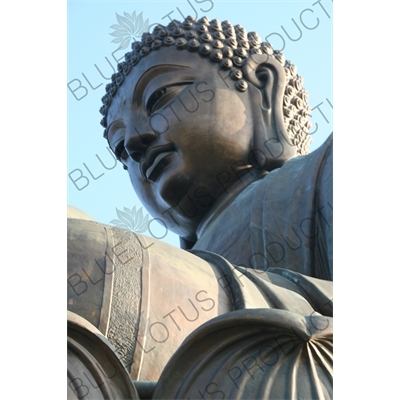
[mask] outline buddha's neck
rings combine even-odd
[[[252,183],[264,177],[269,172],[253,170],[252,172],[246,174],[237,182],[228,189],[226,193],[218,198],[211,208],[207,212],[202,219],[198,227],[196,232],[197,240],[199,239],[213,220],[224,211],[243,190]]]

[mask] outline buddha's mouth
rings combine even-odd
[[[140,169],[141,173],[143,179],[147,181],[155,182],[164,169],[168,164],[171,157],[167,157],[177,150],[172,143],[168,143],[168,144],[157,146],[149,149],[146,154],[145,158],[141,161],[140,165]]]

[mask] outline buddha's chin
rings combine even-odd
[[[176,206],[181,203],[184,198],[187,194],[193,183],[192,179],[186,174],[179,171],[175,171],[171,168],[170,170],[166,171],[157,183],[159,193],[164,202],[168,204],[172,208]]]

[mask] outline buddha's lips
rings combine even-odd
[[[140,169],[143,179],[147,181],[148,177],[157,165],[153,165],[157,158],[157,163],[164,157],[157,157],[163,153],[169,153],[177,150],[171,142],[164,145],[156,146],[151,148],[147,150],[145,158],[140,162]]]

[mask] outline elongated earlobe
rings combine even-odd
[[[254,130],[253,145],[255,152],[259,156],[255,157],[260,168],[260,164],[268,171],[281,167],[288,160],[296,156],[296,149],[291,142],[289,135],[285,127],[283,115],[283,99],[286,82],[286,76],[285,71],[281,64],[271,56],[264,54],[254,54],[247,59],[246,65],[242,68],[245,79],[253,85],[260,91],[262,102],[259,106],[259,110],[254,110],[252,114],[254,123]],[[257,103],[253,102],[253,107],[257,107]]]

